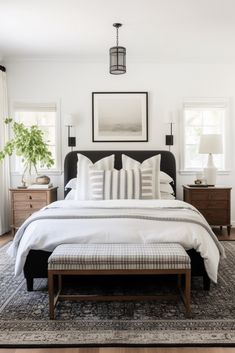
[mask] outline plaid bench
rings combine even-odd
[[[48,282],[49,300],[50,318],[54,320],[54,311],[56,304],[59,299],[78,300],[141,300],[146,299],[150,300],[157,299],[159,296],[105,296],[93,295],[91,296],[62,294],[62,276],[69,275],[141,275],[146,274],[151,275],[170,274],[174,274],[178,275],[178,286],[184,302],[187,314],[190,314],[191,276],[191,265],[189,256],[181,245],[176,243],[160,243],[156,244],[63,244],[56,247],[48,260]],[[186,276],[184,290],[182,290],[181,279],[182,275]],[[55,291],[54,277],[58,278],[58,290]]]

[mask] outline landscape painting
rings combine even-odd
[[[123,142],[148,141],[148,96],[147,92],[92,92],[92,112],[93,134],[93,142]]]

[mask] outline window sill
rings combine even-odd
[[[201,170],[180,170],[177,172],[181,175],[196,175],[196,174],[201,172]],[[219,170],[218,172],[217,170],[217,175],[229,175],[231,172],[231,170]]]
[[[45,170],[41,170],[43,171],[39,171],[38,174],[39,175],[57,176],[61,176],[63,173],[63,171],[59,170],[50,171],[48,170],[49,171]],[[14,176],[20,176],[23,174],[17,171],[11,171],[11,175]]]

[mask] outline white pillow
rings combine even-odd
[[[114,169],[114,154],[103,158],[98,161],[94,164],[89,158],[79,153],[76,155],[78,156],[77,169],[77,185],[75,195],[75,200],[87,200],[91,199],[90,191],[91,193],[90,187],[89,170],[91,167],[95,167],[97,169],[110,170]]]
[[[160,191],[161,193],[174,194],[174,191],[172,187],[169,183],[160,183]]]
[[[77,178],[73,178],[69,180],[65,187],[65,191],[67,189],[74,189],[75,191],[77,184]]]
[[[170,183],[175,181],[166,173],[162,171],[160,171],[160,183]]]
[[[98,170],[94,168],[90,168],[90,176],[91,194],[91,198],[95,200],[127,199],[154,199],[153,175],[153,171],[150,167],[149,169],[138,168],[126,170],[123,169],[119,170],[114,169],[112,170]]]
[[[169,184],[169,183],[173,182],[173,180],[169,175],[164,172],[160,171],[160,184]],[[65,186],[65,189],[73,189],[75,190],[77,186],[77,178],[72,178],[72,180],[71,178]],[[160,186],[160,192],[161,190],[161,185]]]
[[[166,173],[162,171],[160,171],[160,184],[163,184],[163,183],[167,184],[173,182],[173,179]],[[77,178],[72,178],[72,180],[71,178],[67,184],[66,183],[65,189],[76,189],[77,183]],[[160,186],[160,192],[161,190],[161,185]]]
[[[164,184],[168,184],[174,181],[173,180],[166,172],[160,171],[160,192],[171,193],[173,194],[174,192],[171,186],[172,185],[161,185]],[[70,189],[75,190],[77,186],[77,178],[73,178],[69,180],[65,187],[65,189]]]
[[[75,189],[73,189],[69,191],[65,198],[65,200],[74,200],[75,196]]]
[[[175,196],[171,194],[167,193],[161,192],[161,199],[170,200],[174,200],[175,198]]]
[[[126,154],[122,154],[122,168],[127,170],[131,169],[140,168],[147,169],[151,168],[153,171],[153,186],[154,198],[156,199],[160,199],[160,167],[161,155],[156,155],[147,159],[143,162],[141,163],[130,157],[125,155]]]

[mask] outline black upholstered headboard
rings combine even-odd
[[[101,150],[103,151],[95,150],[95,151],[91,150],[89,151],[73,151],[68,153],[65,158],[64,165],[64,185],[66,185],[69,180],[76,177],[77,173],[77,153],[80,153],[88,157],[93,163],[106,156],[113,154],[115,155],[115,169],[121,169],[122,165],[122,154],[125,154],[141,162],[142,162],[146,159],[158,154],[161,154],[161,164],[160,169],[166,173],[173,178],[174,182],[172,186],[176,194],[176,170],[175,157],[171,152],[167,151],[161,151],[155,150],[151,151],[147,150],[140,150],[142,151],[136,150],[129,151],[121,150],[115,151]],[[65,190],[65,195],[69,192]]]

